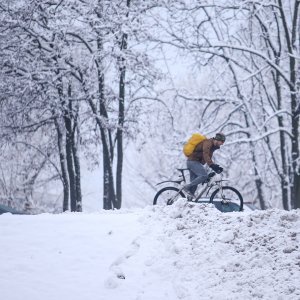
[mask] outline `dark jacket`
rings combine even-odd
[[[209,165],[213,164],[212,157],[214,151],[220,148],[221,147],[215,146],[213,144],[213,139],[211,138],[212,139],[207,139],[201,142],[195,147],[194,151],[188,158],[188,160],[197,161],[204,165],[205,163]]]

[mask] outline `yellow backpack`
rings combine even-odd
[[[207,137],[198,133],[194,133],[185,144],[183,148],[183,152],[187,157],[191,155],[198,144],[204,140],[208,138]]]

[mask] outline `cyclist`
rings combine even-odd
[[[209,175],[204,167],[205,163],[216,173],[218,174],[222,172],[223,168],[217,164],[212,161],[212,156],[215,150],[220,149],[220,146],[224,144],[226,138],[223,133],[217,133],[214,138],[206,139],[199,143],[195,148],[193,152],[188,158],[187,163],[187,167],[190,173],[190,183],[184,186],[183,190],[190,196],[188,197],[193,197],[198,185],[206,181],[209,177],[214,175]]]

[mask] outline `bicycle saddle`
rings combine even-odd
[[[179,170],[180,172],[190,170],[187,168],[177,168],[178,172]]]

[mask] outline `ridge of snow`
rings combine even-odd
[[[181,199],[171,206],[149,206],[144,209],[82,214],[71,213],[56,215],[19,216],[7,214],[0,216],[0,259],[0,282],[1,298],[7,300],[32,299],[30,300],[71,299],[99,300],[116,299],[130,300],[221,299],[300,299],[299,279],[300,275],[300,210],[284,211],[275,209],[263,211],[224,213],[217,211],[212,204],[194,204]]]

